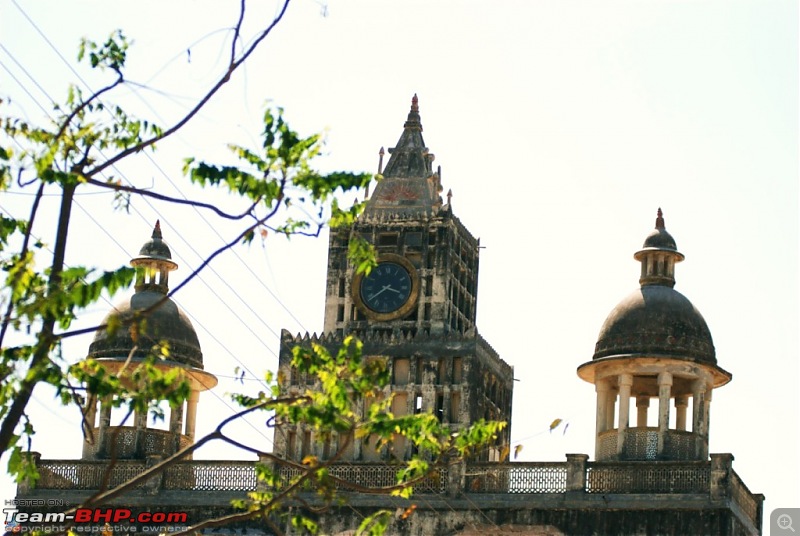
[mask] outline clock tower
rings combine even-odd
[[[367,202],[364,212],[352,227],[331,230],[329,245],[324,331],[320,336],[282,334],[280,363],[287,392],[309,388],[290,370],[291,348],[311,338],[335,348],[346,335],[356,335],[363,343],[364,355],[388,358],[393,378],[384,395],[392,397],[391,412],[397,415],[430,411],[454,431],[480,419],[508,421],[509,425],[499,436],[495,445],[476,456],[480,461],[498,461],[503,448],[508,446],[514,371],[478,333],[475,325],[478,286],[479,242],[453,213],[449,193],[446,204],[442,201],[441,169],[433,169],[434,156],[424,144],[416,94],[402,132],[371,198]],[[318,444],[312,431],[279,426],[275,434],[275,451],[294,460],[312,454],[325,458],[326,454],[336,452],[335,445]],[[391,449],[374,450],[367,441],[351,437],[344,458],[351,461],[374,461],[409,458],[413,453],[411,446],[396,442]],[[375,246],[378,265],[367,275],[357,274],[347,255],[351,238],[360,237]]]

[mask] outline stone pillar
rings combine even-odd
[[[664,454],[666,439],[669,423],[671,388],[673,381],[672,373],[663,370],[658,376],[657,380],[659,391],[658,437],[657,442],[657,453],[660,458]]]
[[[567,493],[584,493],[586,488],[586,464],[588,460],[588,455],[582,454],[567,454],[567,464],[566,487]]]
[[[676,411],[676,429],[682,431],[687,431],[686,422],[688,403],[688,396],[676,396],[674,400]]]
[[[610,386],[607,380],[597,380],[595,387],[597,395],[596,422],[596,434],[598,435],[607,430],[608,420],[609,394]]]
[[[650,400],[649,396],[639,396],[636,398],[637,416],[637,427],[647,427],[647,417]]]
[[[711,454],[711,461],[710,488],[710,495],[712,500],[725,500],[729,495],[729,479],[732,469],[732,462],[734,458],[732,454],[728,453],[723,453],[719,454]]]
[[[600,458],[600,434],[610,429],[609,408],[610,407],[611,420],[613,420],[614,410],[613,399],[610,398],[613,395],[609,381],[605,379],[596,380],[595,386],[597,395],[596,423],[595,460]]]
[[[262,465],[266,467],[271,471],[274,472],[277,470],[271,458],[265,455],[259,454],[258,458],[258,464]],[[268,491],[269,487],[270,487],[265,480],[258,479],[256,483],[256,492],[263,492]]]
[[[111,406],[109,398],[101,401],[100,406],[100,415],[98,429],[98,434],[96,448],[96,457],[104,457],[108,451],[107,446],[108,439],[107,438],[111,417]]]
[[[184,406],[182,404],[177,407],[171,408],[170,413],[170,425],[169,423],[170,440],[173,446],[171,451],[165,454],[169,455],[173,454],[181,449],[181,441],[180,441],[183,429],[183,412]]]
[[[701,379],[694,381],[693,392],[693,426],[692,431],[695,437],[696,445],[695,451],[696,459],[705,460],[708,455],[708,446],[706,436],[706,424],[705,419],[707,418],[706,403],[706,383]]]
[[[702,459],[707,459],[709,455],[709,439],[710,417],[710,406],[712,399],[713,389],[709,388],[706,392],[705,397],[705,402],[703,406],[703,420],[704,426],[702,430],[701,441],[701,450],[700,454]]]
[[[93,433],[93,431],[96,425],[97,401],[94,396],[90,396],[87,402],[84,419],[85,423],[85,428]]]
[[[454,498],[462,496],[465,490],[466,482],[465,483],[466,467],[466,462],[462,459],[454,459],[449,461],[448,466],[448,473],[446,487],[447,495]]]
[[[183,423],[183,404],[179,406],[170,408],[170,420],[169,429],[170,433],[179,435],[182,433]]]
[[[617,454],[622,456],[624,449],[625,437],[629,422],[629,413],[631,390],[633,379],[632,375],[627,373],[619,375],[618,379],[620,404],[619,407],[617,439]]]
[[[27,478],[24,478],[18,482],[17,489],[17,496],[28,494],[33,488],[31,480]],[[33,451],[22,453],[26,464],[37,466],[41,458],[41,453]],[[11,532],[6,533],[11,535]]]
[[[151,477],[147,479],[143,487],[146,494],[153,495],[158,494],[162,486],[164,471],[158,471]],[[163,459],[161,455],[152,454],[146,457],[145,466],[147,470],[154,466],[159,464]]]
[[[199,392],[195,390],[192,390],[187,401],[187,410],[185,426],[185,433],[190,439],[194,443],[196,427],[196,419],[197,407],[199,399]]]
[[[605,427],[605,430],[609,430],[614,429],[614,418],[616,405],[617,391],[616,389],[610,387],[608,391],[607,396],[606,415],[607,419]]]
[[[134,423],[135,434],[134,435],[134,451],[137,456],[143,456],[145,453],[145,441],[144,439],[147,422],[147,410],[143,411],[139,411],[135,412]]]

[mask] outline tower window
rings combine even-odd
[[[405,385],[408,383],[410,376],[409,363],[409,359],[403,358],[398,358],[394,360],[394,368],[393,372],[394,382],[395,385]]]
[[[411,247],[420,247],[422,243],[422,233],[418,232],[410,232],[405,235],[405,245]]]
[[[398,233],[381,233],[378,238],[378,246],[394,246],[398,245],[399,236]]]
[[[459,384],[463,382],[462,376],[463,370],[462,357],[453,357],[452,376],[452,384]]]
[[[438,379],[437,384],[443,384],[446,382],[446,378],[447,360],[444,358],[440,358],[438,364]]]
[[[346,286],[344,277],[339,278],[338,291],[338,297],[345,297],[345,292]]]
[[[344,321],[344,312],[345,310],[344,305],[338,305],[337,310],[337,321],[340,322]]]

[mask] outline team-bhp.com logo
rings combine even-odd
[[[66,514],[62,512],[22,512],[15,508],[4,508],[5,518],[5,527],[7,532],[17,533],[32,530],[47,530],[47,527],[60,526],[68,524],[75,526],[78,532],[82,532],[81,528],[88,525],[96,526],[101,525],[106,527],[110,524],[117,526],[123,526],[126,531],[134,532],[138,530],[136,525],[143,525],[142,530],[147,532],[146,527],[153,524],[174,525],[187,523],[187,512],[143,512],[135,513],[126,508],[79,508],[72,514]],[[162,529],[168,530],[166,526]]]

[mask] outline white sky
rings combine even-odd
[[[452,188],[454,211],[482,244],[478,309],[478,330],[516,371],[512,440],[523,443],[523,460],[563,460],[566,452],[594,453],[595,389],[578,378],[574,370],[592,357],[596,335],[608,312],[638,284],[638,263],[631,258],[653,226],[657,207],[663,207],[667,226],[687,260],[676,268],[677,288],[697,305],[712,330],[720,366],[733,373],[734,381],[713,394],[710,432],[711,452],[733,452],[735,469],[752,491],[766,494],[765,519],[774,507],[800,507],[798,352],[798,9],[794,1],[579,1],[459,2],[357,1],[320,3],[298,0],[273,35],[189,129],[162,145],[153,157],[136,156],[114,173],[134,183],[174,195],[183,156],[222,160],[227,142],[255,146],[265,100],[284,107],[291,125],[304,134],[327,129],[329,154],[319,164],[326,169],[376,170],[378,149],[395,145],[414,93],[418,93],[425,139],[442,170],[444,189]],[[3,111],[40,122],[51,98],[61,101],[74,76],[55,50],[73,67],[80,36],[101,40],[119,26],[134,40],[127,78],[164,91],[124,89],[116,102],[165,126],[208,87],[223,65],[236,3],[214,1],[120,2],[0,0],[0,95],[12,97]],[[208,372],[230,376],[242,364],[257,375],[276,367],[279,329],[318,331],[322,326],[327,240],[272,238],[225,256],[176,298],[196,323]],[[136,200],[131,215],[112,211],[109,194],[80,196],[67,261],[109,269],[128,261],[147,238],[157,216],[181,270],[173,273],[173,284],[182,280],[196,264],[239,229],[206,213]],[[49,392],[40,389],[31,410],[38,433],[32,446],[47,458],[78,458],[81,444],[77,412],[57,409]],[[230,411],[220,399],[238,386],[222,377],[216,393],[201,396],[201,434]],[[56,198],[49,198],[35,232],[51,243]],[[19,216],[27,213],[30,196],[2,194],[0,208]],[[241,436],[268,446],[262,421],[240,427]],[[91,337],[64,346],[70,361],[84,357]],[[100,303],[80,320],[81,327],[100,321],[109,305]],[[570,422],[566,434],[545,432],[556,416]],[[224,458],[234,454],[211,447],[197,458]],[[248,13],[263,22],[273,15],[272,5],[261,14],[254,5]],[[103,80],[81,68],[80,74],[95,90]],[[3,476],[0,496],[13,497],[12,484]]]

